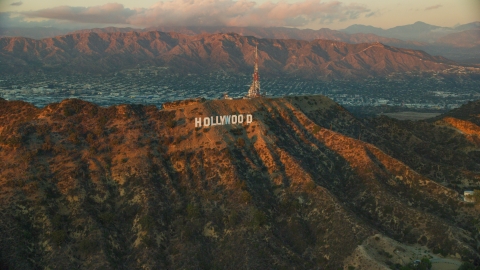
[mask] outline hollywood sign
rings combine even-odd
[[[253,121],[253,118],[251,114],[246,114],[245,116],[241,114],[237,115],[229,115],[217,116],[203,117],[195,118],[195,127],[205,127],[221,125],[237,125],[245,123],[248,125],[249,124]]]

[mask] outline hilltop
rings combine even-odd
[[[354,266],[358,269],[383,269],[405,264],[426,254],[459,262],[463,260],[480,264],[479,207],[461,201],[464,188],[479,188],[480,170],[477,123],[470,120],[480,107],[477,101],[444,116],[428,121],[400,121],[388,118],[357,119],[342,107],[324,96],[297,96],[285,98],[262,98],[247,100],[201,100],[173,103],[160,110],[153,106],[121,105],[104,108],[79,100],[65,100],[40,109],[24,102],[0,100],[0,217],[0,268],[22,269],[51,268],[80,269],[105,268],[123,269],[142,268],[205,268],[238,269],[316,268],[335,269]],[[195,118],[252,113],[253,122],[248,125],[220,125],[195,128]],[[465,130],[459,121],[466,122],[470,128]]]

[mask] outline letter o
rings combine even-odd
[[[231,123],[233,124],[237,124],[237,115],[232,115],[231,119]]]
[[[210,118],[209,117],[205,117],[204,120],[204,126],[210,126],[211,122],[210,124]]]
[[[238,123],[241,124],[242,124],[244,120],[244,116],[241,114],[239,115],[238,116]]]

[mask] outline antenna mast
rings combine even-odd
[[[257,46],[256,44],[255,51],[255,61],[253,77],[253,81],[249,89],[247,97],[252,98],[259,97],[261,96],[260,89],[260,85],[258,71],[258,51]]]

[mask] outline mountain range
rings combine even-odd
[[[241,266],[254,269],[354,269],[397,269],[426,255],[436,263],[460,264],[464,261],[480,265],[480,206],[465,202],[461,197],[466,189],[480,189],[480,102],[473,102],[429,121],[400,121],[386,117],[359,119],[325,96],[294,96],[286,98],[265,98],[234,100],[191,100],[168,103],[161,109],[151,106],[121,105],[104,108],[79,100],[66,100],[39,109],[25,102],[0,100],[0,268],[5,269],[111,269],[163,268],[237,269]],[[252,123],[196,127],[196,118],[238,115],[252,114]]]
[[[61,35],[77,33],[86,33],[93,32],[98,33],[129,32],[133,31],[138,32],[160,31],[165,32],[175,32],[188,35],[195,35],[207,33],[233,33],[260,38],[275,39],[294,39],[311,41],[317,39],[325,39],[353,43],[362,43],[377,42],[396,47],[423,50],[430,54],[443,56],[453,60],[468,63],[480,63],[480,50],[478,46],[480,35],[477,31],[480,27],[480,22],[474,22],[454,27],[443,27],[427,24],[423,22],[417,22],[413,24],[384,29],[376,27],[363,25],[353,25],[341,30],[333,30],[326,28],[317,30],[277,27],[264,28],[260,27],[198,27],[194,26],[186,27],[153,27],[142,29],[109,27],[79,30],[75,31],[52,28],[0,28],[0,36],[12,37],[19,36],[39,39]]]
[[[344,42],[318,39],[311,41],[287,39],[263,39],[231,33],[227,34],[202,34],[193,36],[176,33],[152,32],[117,32],[99,33],[93,32],[72,34],[39,40],[18,37],[10,38],[0,38],[0,68],[6,73],[26,73],[42,69],[50,71],[67,73],[86,72],[93,73],[110,72],[139,65],[154,65],[165,66],[183,72],[202,72],[221,69],[234,72],[250,72],[254,62],[254,48],[258,45],[259,55],[259,64],[263,74],[298,76],[318,78],[362,78],[372,76],[385,76],[396,72],[419,71],[441,71],[467,68],[442,57],[432,56],[422,51],[392,47],[381,43],[368,43],[352,44]]]
[[[437,41],[438,39],[447,35],[473,29],[480,29],[480,22],[475,22],[458,26],[453,28],[447,27],[443,27],[432,25],[420,21],[409,25],[399,26],[388,29],[384,29],[365,25],[352,25],[340,31],[351,34],[358,33],[368,33],[386,37],[422,42],[427,42],[432,43]]]
[[[326,39],[333,38],[333,40],[348,42],[345,38],[350,34],[372,34],[378,36],[377,38],[388,38],[399,39],[405,42],[411,41],[424,42],[435,42],[437,39],[449,34],[480,28],[480,22],[474,22],[453,27],[443,27],[432,25],[420,21],[412,24],[385,29],[377,27],[356,24],[340,30],[333,30],[326,28],[317,30],[279,27],[246,27],[224,26],[167,26],[149,27],[144,29],[125,27],[126,28],[111,27],[76,30],[75,31],[50,27],[24,28],[0,28],[0,36],[15,37],[27,37],[36,39],[40,39],[62,35],[76,33],[95,32],[100,33],[123,32],[147,32],[151,31],[174,32],[190,35],[196,35],[204,33],[228,33],[230,32],[262,38],[279,39],[299,39],[303,40]],[[343,38],[340,40],[336,38]]]

